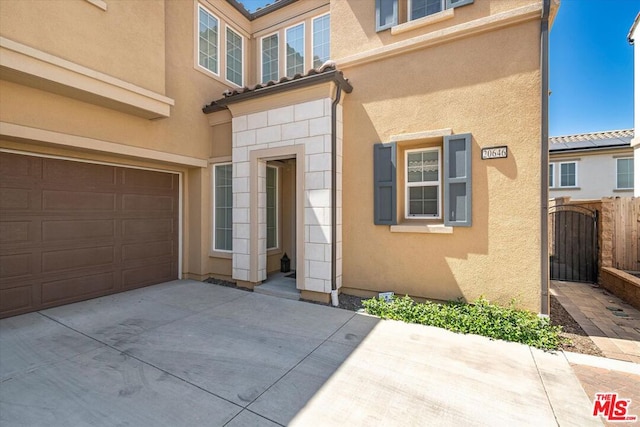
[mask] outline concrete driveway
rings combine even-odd
[[[482,337],[455,334],[435,328],[385,321],[339,309],[261,295],[194,281],[177,281],[7,319],[0,321],[0,425],[93,426],[174,426],[197,425],[222,426],[327,425],[602,425],[590,415],[591,405],[562,353],[549,354],[522,345],[489,340]]]

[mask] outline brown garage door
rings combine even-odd
[[[0,318],[119,292],[175,279],[178,275],[178,242],[179,180],[176,174],[21,155],[1,152],[0,157]]]

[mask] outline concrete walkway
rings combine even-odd
[[[166,426],[203,425],[217,426],[332,425],[368,426],[373,425],[488,425],[584,426],[602,424],[591,416],[591,404],[563,353],[547,353],[518,344],[490,340],[482,337],[456,334],[441,329],[387,321],[334,308],[262,295],[200,282],[178,281],[2,320],[0,324],[0,425],[56,426],[107,425]]]
[[[596,393],[615,392],[622,398],[631,399],[629,414],[638,416],[640,421],[640,362],[640,312],[614,295],[599,287],[584,283],[552,281],[551,292],[600,349],[606,357],[598,357],[567,352],[565,354],[582,386],[593,403]],[[639,425],[636,423],[622,423],[616,422],[615,425]]]

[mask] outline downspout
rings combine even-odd
[[[549,198],[548,193],[548,173],[549,163],[548,152],[549,148],[548,141],[549,136],[548,121],[549,75],[549,22],[550,4],[551,0],[543,0],[543,7],[541,25],[541,75],[541,160],[541,191],[540,195],[541,207],[540,215],[541,227],[541,310],[540,315],[547,317],[549,314],[549,261],[548,238],[548,202]]]
[[[340,84],[336,83],[336,95],[331,107],[331,162],[332,166],[331,185],[331,225],[332,223],[331,239],[331,302],[333,306],[337,307],[339,303],[337,284],[337,169],[337,107],[341,98],[342,88]]]

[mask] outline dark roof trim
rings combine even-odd
[[[228,94],[224,97],[213,102],[203,108],[203,112],[207,114],[226,109],[228,105],[251,99],[263,97],[291,90],[333,81],[347,93],[351,93],[353,88],[347,79],[344,78],[342,72],[332,67],[328,67],[325,71],[317,73],[313,70],[304,76],[298,75],[290,79],[285,77],[278,82],[269,82],[265,86],[257,85],[255,89],[250,89],[246,88],[240,93],[235,92]]]
[[[252,13],[248,11],[240,1],[236,0],[226,0],[230,4],[247,18],[251,21],[272,12],[298,1],[299,0],[274,0],[274,3],[266,5],[266,6],[259,9]]]
[[[601,146],[583,147],[585,146],[577,147],[553,147],[553,144],[549,149],[549,153],[572,152],[583,152],[602,151],[616,149],[623,149],[631,147],[630,143],[624,143],[618,144],[605,146]]]

